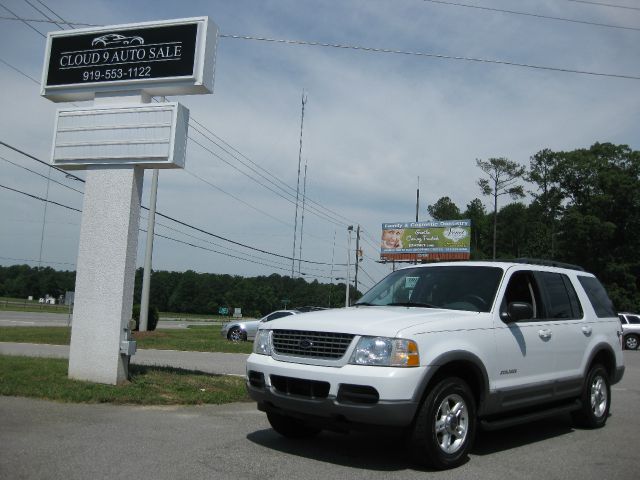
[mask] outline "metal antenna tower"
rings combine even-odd
[[[305,212],[306,195],[307,173],[308,159],[305,159],[304,177],[303,184],[302,204],[301,221],[300,240],[299,247],[298,270],[298,274],[301,275],[301,263],[302,253],[303,235]]]
[[[303,130],[305,106],[307,101],[307,97],[303,89],[302,95],[301,108],[300,140],[299,143],[299,152],[298,165],[297,178],[296,201],[294,231],[293,241],[292,262],[291,277],[294,278],[295,264],[296,242],[297,232],[298,214],[299,194],[301,166],[302,147],[303,135]]]

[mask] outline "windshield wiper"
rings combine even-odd
[[[354,306],[381,306],[377,304],[368,303],[366,302],[358,302],[353,305]]]
[[[413,302],[396,302],[394,303],[390,303],[386,305],[391,306],[399,306],[414,307],[435,308],[441,308],[437,306],[432,304],[427,303]]]

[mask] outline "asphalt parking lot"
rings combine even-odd
[[[592,431],[572,428],[569,417],[563,416],[505,430],[480,433],[469,463],[453,471],[433,472],[419,468],[409,460],[401,438],[358,434],[344,435],[325,433],[313,440],[295,441],[284,439],[270,429],[265,416],[250,403],[215,406],[178,407],[142,407],[64,404],[20,398],[0,397],[0,479],[100,479],[104,478],[175,479],[183,478],[248,479],[282,478],[309,479],[417,479],[432,478],[455,479],[637,479],[637,446],[640,442],[640,352],[625,352],[627,370],[621,383],[613,387],[611,415],[605,428]]]

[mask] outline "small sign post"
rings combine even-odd
[[[135,354],[135,342],[131,341],[129,324],[132,308],[141,198],[145,168],[184,168],[189,111],[178,103],[150,103],[152,95],[212,93],[217,27],[205,17],[54,32],[48,34],[41,95],[55,102],[94,100],[94,107],[62,108],[57,111],[52,153],[52,164],[64,169],[82,169],[87,170],[77,265],[74,314],[69,359],[69,378],[116,385],[127,379],[130,356]]]

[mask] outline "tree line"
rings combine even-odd
[[[228,308],[231,314],[236,307],[241,308],[244,316],[261,316],[278,309],[312,306],[317,307],[339,307],[345,305],[345,283],[335,285],[320,283],[316,280],[308,282],[301,278],[292,278],[276,274],[248,278],[223,274],[198,273],[189,270],[185,272],[153,271],[151,277],[150,304],[163,312],[192,313],[216,315],[221,307]],[[31,267],[27,265],[14,265],[7,267],[0,266],[0,296],[18,298],[53,296],[57,298],[75,289],[75,271],[57,271],[49,267]],[[137,269],[135,279],[134,304],[140,303],[143,269]],[[359,298],[360,294],[352,288],[350,292],[352,301]]]
[[[475,198],[462,210],[447,195],[426,208],[434,220],[471,219],[471,259],[509,259],[525,257],[547,259],[579,265],[598,276],[605,285],[618,310],[640,311],[640,152],[623,145],[597,143],[588,148],[556,152],[549,149],[541,150],[530,158],[529,165],[524,166],[505,158],[493,158],[475,161],[482,177],[478,180],[479,194],[490,197],[492,209],[488,212],[480,198]],[[217,314],[219,307],[241,307],[245,315],[259,316],[284,307],[316,306],[333,307],[344,305],[345,284],[332,285],[274,274],[250,278],[229,275],[189,272],[153,271],[151,279],[150,303],[163,312]],[[0,268],[0,296],[24,298],[32,294],[36,299],[47,294],[56,297],[74,289],[75,272],[60,272],[48,267],[43,268],[16,265]],[[134,302],[140,302],[142,271],[137,270]],[[512,202],[500,206],[499,201],[505,196]],[[352,290],[352,300],[361,294]],[[523,200],[528,192],[530,200],[527,204]]]
[[[527,167],[504,158],[494,158],[475,161],[483,176],[478,182],[480,193],[491,198],[493,209],[488,212],[479,198],[473,199],[463,211],[448,197],[443,197],[427,208],[434,220],[467,218],[472,220],[471,255],[473,259],[501,258],[505,259],[525,257],[547,259],[579,265],[598,276],[605,285],[618,310],[640,311],[640,152],[623,145],[596,143],[589,148],[555,152],[549,149],[542,150],[531,157]],[[504,195],[515,200],[498,208],[498,198]],[[522,201],[527,192],[532,200],[527,204]]]

